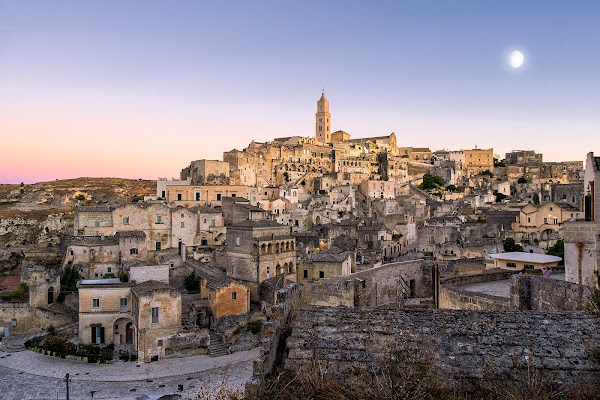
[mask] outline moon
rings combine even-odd
[[[518,68],[522,65],[524,61],[524,57],[522,53],[519,51],[514,50],[510,55],[510,65],[514,68]]]

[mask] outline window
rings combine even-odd
[[[237,298],[237,294],[236,292],[232,292],[232,300],[236,300]]]
[[[120,301],[120,312],[123,313],[128,311],[127,300],[127,298],[121,298]]]
[[[548,209],[551,211],[553,211],[553,208],[551,207]]]
[[[134,255],[138,254],[138,249],[136,248],[131,248],[130,251],[130,255]]]
[[[162,347],[163,345],[163,340],[158,340],[157,343],[159,347]]]
[[[130,216],[125,216],[127,217],[123,217],[123,224],[125,225],[129,225],[130,222],[129,217]]]
[[[182,195],[183,194],[179,193],[177,195],[177,200],[180,201],[182,200]]]
[[[160,240],[160,233],[157,233],[156,235],[156,239],[159,240]]]
[[[558,219],[557,218],[553,218],[553,222],[554,224],[558,224]]]
[[[198,201],[200,200],[200,194],[201,193],[197,192],[195,194],[195,200]]]
[[[205,223],[207,223],[207,219],[205,218],[203,223],[207,224]]]
[[[308,279],[308,270],[303,270],[303,277],[304,279]]]
[[[546,218],[544,218],[544,224],[547,224],[548,223],[548,219]]]
[[[158,323],[159,321],[159,308],[157,307],[153,307],[151,313],[151,322],[154,323]]]
[[[94,223],[94,227],[99,227],[100,226],[99,221],[95,221]]]
[[[240,246],[240,237],[236,237],[235,244],[236,242],[236,246]]]
[[[267,278],[271,277],[270,276],[270,268],[268,265],[266,269],[267,274]]]
[[[69,250],[69,255],[72,256],[74,255],[73,250]]]
[[[99,308],[99,299],[92,299],[92,307],[95,308]]]
[[[530,223],[531,222],[531,218],[529,216],[528,218],[528,222]]]
[[[524,268],[527,269],[534,269],[534,265],[532,264],[524,264]]]
[[[217,201],[221,201],[221,194],[219,193],[217,193],[216,198]]]
[[[516,263],[512,262],[507,262],[507,267],[516,268]]]
[[[163,198],[167,197],[166,196],[166,195],[165,191],[162,191],[161,196]]]
[[[111,273],[112,271],[112,267],[107,267],[107,273]]]
[[[319,271],[319,277],[320,279],[324,278],[324,271]]]
[[[184,228],[185,227],[185,223],[183,222],[181,222],[180,225],[181,228]]]
[[[157,250],[161,250],[161,242],[156,242],[155,245],[156,246],[155,249]]]
[[[233,198],[237,197],[236,196],[236,194],[234,193],[230,196]]]
[[[162,224],[162,216],[158,215],[156,217],[156,224]]]

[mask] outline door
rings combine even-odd
[[[48,290],[48,305],[49,305],[53,304],[54,300],[53,296],[54,294],[54,288],[52,287],[51,286]]]
[[[126,325],[126,344],[133,344],[133,324],[134,323],[130,322]]]

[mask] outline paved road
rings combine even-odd
[[[127,399],[152,400],[166,394],[181,393],[190,395],[202,387],[218,387],[225,381],[228,388],[241,387],[252,374],[252,362],[258,355],[260,350],[256,348],[251,350],[221,357],[197,356],[164,360],[154,363],[127,363],[119,361],[112,364],[90,364],[47,356],[30,351],[25,351],[10,353],[0,352],[0,400],[43,399],[65,399],[65,384],[63,379],[67,371],[71,376],[71,399],[91,399],[91,391],[95,391],[93,399]],[[183,385],[183,392],[179,390],[179,385]]]
[[[510,298],[510,280],[502,280],[496,281],[486,282],[462,286],[460,288],[463,290],[474,292],[487,294],[506,298]],[[552,279],[561,280],[565,280],[565,274],[552,274],[551,277]]]

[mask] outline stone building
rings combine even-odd
[[[250,312],[250,291],[248,286],[227,276],[220,270],[205,264],[199,264],[193,265],[188,263],[187,266],[197,273],[201,279],[200,297],[203,301],[195,305],[196,309],[197,322],[199,327],[210,327],[217,323],[220,318],[225,316],[242,315]]]
[[[587,155],[584,179],[584,219],[566,222],[564,227],[565,255],[565,280],[595,288],[599,286],[598,277],[600,262],[600,210],[600,157],[594,157],[594,153],[590,152]]]
[[[290,227],[281,225],[271,221],[246,221],[227,227],[227,239],[225,247],[227,259],[227,276],[242,281],[250,287],[253,301],[258,298],[257,288],[259,283],[273,276],[286,275],[286,279],[295,281],[296,271],[296,243]]]
[[[131,317],[133,321],[133,326],[137,336],[136,348],[139,360],[146,362],[157,361],[164,358],[169,338],[178,334],[182,329],[181,320],[181,295],[176,289],[164,283],[153,281],[147,281],[131,287],[131,294],[132,306]]]
[[[199,185],[219,183],[222,184],[229,184],[229,163],[223,161],[202,159],[200,160],[192,161],[190,165],[181,171],[181,180],[190,180],[191,185]]]
[[[310,281],[314,281],[332,276],[346,276],[353,272],[352,269],[354,253],[342,252],[340,249],[332,249],[317,253],[311,254],[308,259],[301,260],[298,266],[297,282],[305,283]]]
[[[321,98],[317,102],[316,125],[316,138],[318,142],[325,143],[331,143],[331,115],[329,112],[329,101],[325,97],[323,91]]]
[[[82,343],[105,344],[112,343],[116,345],[131,345],[132,349],[136,340],[131,311],[131,284],[122,282],[118,279],[99,279],[95,280],[83,280],[78,283],[79,295],[79,339]]]
[[[539,154],[532,150],[514,150],[509,153],[506,153],[505,160],[506,164],[527,165],[541,165],[543,157],[541,153]]]

